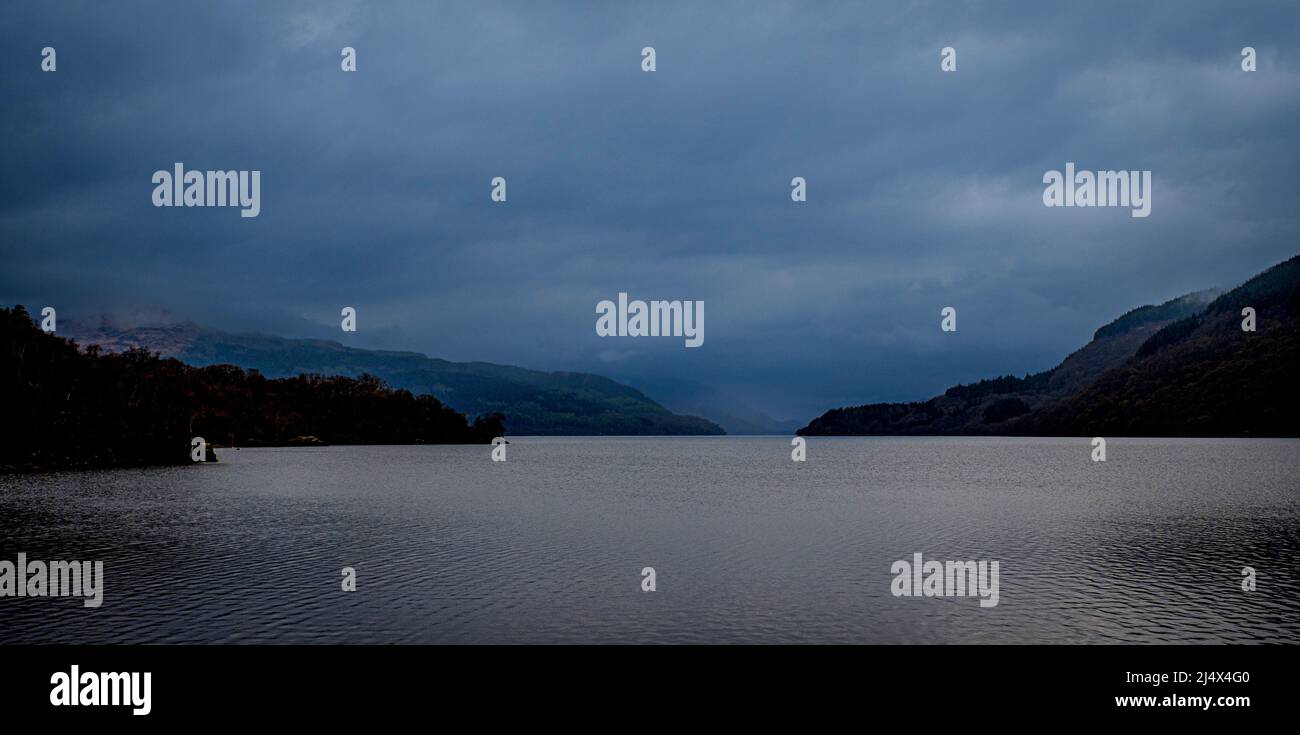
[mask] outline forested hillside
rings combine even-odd
[[[0,470],[31,470],[176,464],[190,461],[191,438],[202,437],[208,442],[255,446],[321,442],[345,444],[486,443],[502,432],[502,417],[494,414],[469,424],[466,417],[444,406],[435,398],[389,388],[376,378],[302,376],[275,380],[231,366],[195,368],[139,350],[107,355],[93,347],[81,351],[73,342],[40,331],[22,306],[0,310],[0,406],[3,410],[0,434]]]

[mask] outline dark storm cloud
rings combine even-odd
[[[355,344],[645,379],[678,376],[725,387],[777,415],[807,418],[831,405],[923,397],[956,381],[1046,368],[1085,341],[1096,327],[1132,307],[1209,286],[1229,286],[1298,251],[1296,123],[1300,122],[1299,12],[1293,3],[782,3],[412,3],[32,4],[2,10],[0,298],[84,314],[146,305],[228,328],[335,336],[340,306],[358,306],[362,327]],[[594,304],[619,293],[706,301],[706,345],[686,351],[679,340],[598,339]],[[1152,217],[1134,220],[1125,209],[1045,209],[1040,177],[1068,160],[1083,168],[1151,169],[1156,177]],[[177,161],[190,167],[262,170],[262,214],[249,220],[228,209],[155,209],[149,175]],[[1238,51],[1248,44],[1259,50],[1259,72],[1240,72]],[[939,309],[958,307],[959,333],[938,332]],[[508,177],[509,204],[491,204],[488,181]],[[39,72],[40,47],[58,48],[58,72]],[[939,48],[957,48],[958,72],[939,72]],[[808,179],[809,202],[789,202],[792,176]],[[338,70],[342,46],[358,49],[358,73]],[[640,72],[640,48],[657,48],[658,71]]]

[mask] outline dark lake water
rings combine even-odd
[[[0,597],[0,635],[4,642],[263,643],[691,642],[1035,643],[1300,642],[1300,440],[1111,439],[1106,463],[1092,463],[1088,439],[811,438],[806,463],[791,462],[789,438],[516,438],[504,463],[491,462],[489,446],[351,447],[221,450],[218,465],[0,477],[0,559],[103,560],[106,569],[103,606],[86,610],[78,599]],[[999,602],[984,609],[974,597],[894,597],[891,564],[920,552],[926,559],[999,561]],[[356,569],[357,592],[339,589],[344,566]],[[657,591],[642,592],[641,569],[655,568]],[[1256,569],[1256,591],[1242,591],[1244,566]]]

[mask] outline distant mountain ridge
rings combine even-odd
[[[348,444],[486,444],[503,433],[499,415],[469,419],[432,397],[389,388],[375,378],[303,376],[275,379],[228,365],[197,368],[139,350],[112,352],[83,348],[69,340],[41,330],[21,304],[12,309],[0,308],[0,401],[6,421],[0,422],[0,473],[159,465],[214,461],[211,447]]]
[[[874,404],[830,410],[797,432],[803,435],[1004,435],[1297,436],[1300,432],[1293,421],[1298,391],[1293,377],[1300,353],[1300,262],[1300,255],[1269,269],[1227,293],[1214,290],[1195,292],[1158,305],[1138,307],[1095,331],[1093,340],[1049,371],[1019,378],[1008,376],[955,387],[928,401],[903,404]],[[1242,308],[1255,307],[1258,317],[1257,332],[1241,330]]]
[[[777,419],[750,404],[744,395],[733,392],[727,388],[673,376],[654,377],[613,375],[617,379],[634,386],[655,397],[658,402],[675,412],[706,417],[722,426],[729,435],[790,435],[805,422],[798,420]]]
[[[1063,394],[1076,392],[1109,370],[1120,365],[1137,353],[1143,343],[1165,326],[1177,320],[1196,314],[1224,292],[1218,289],[1207,289],[1175,298],[1158,305],[1148,305],[1136,308],[1096,330],[1092,341],[1064,359],[1051,373],[1048,383],[1052,393]]]
[[[205,328],[191,322],[162,325],[122,327],[106,319],[95,325],[69,323],[59,332],[84,345],[96,345],[103,351],[120,352],[134,347],[145,349],[196,367],[229,364],[257,370],[270,379],[310,374],[356,377],[369,373],[393,387],[433,396],[455,409],[473,415],[504,414],[506,431],[518,435],[710,435],[726,433],[720,426],[700,417],[676,415],[636,389],[594,374],[570,372],[544,372],[484,362],[457,363],[412,352],[371,350],[350,347],[330,340],[285,338],[251,333],[235,334]]]
[[[1028,417],[1015,427],[1018,434],[1049,433],[1064,435],[1261,436],[1300,437],[1300,427],[1295,420],[1300,408],[1300,385],[1295,378],[1300,361],[1300,255],[1267,270],[1215,299],[1204,310],[1165,325],[1141,345],[1133,359],[1101,376],[1078,393]],[[1255,309],[1256,332],[1242,331],[1243,309]]]

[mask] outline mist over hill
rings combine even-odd
[[[149,325],[123,325],[103,317],[96,323],[69,323],[59,331],[77,341],[112,353],[140,347],[197,367],[227,364],[255,370],[270,378],[312,374],[355,377],[371,374],[393,387],[433,396],[456,410],[476,416],[503,413],[507,432],[517,435],[712,435],[726,433],[720,426],[706,419],[675,414],[634,388],[594,374],[571,372],[544,372],[485,362],[453,362],[413,352],[357,349],[330,340],[286,338],[252,333],[233,334],[186,322]]]
[[[1161,304],[1138,307],[1096,330],[1092,340],[1051,370],[1022,377],[1005,376],[951,388],[942,395],[922,402],[866,405],[830,410],[798,431],[802,435],[1018,435],[1295,436],[1300,433],[1291,419],[1298,405],[1294,371],[1300,360],[1300,255],[1267,270],[1227,293],[1212,289],[1188,294]],[[1242,331],[1242,310],[1249,306],[1257,311],[1257,331]]]

